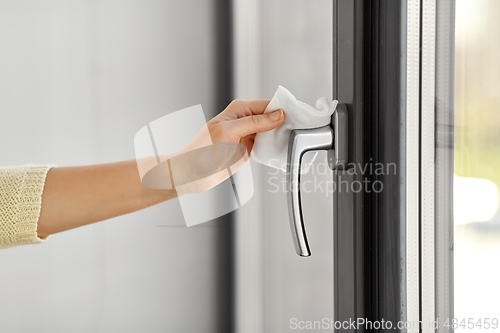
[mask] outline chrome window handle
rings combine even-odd
[[[304,130],[292,130],[290,137],[287,159],[287,193],[289,217],[292,235],[296,251],[299,256],[306,257],[311,255],[307,239],[303,218],[300,191],[300,182],[301,160],[305,152],[313,150],[328,150],[332,148],[333,142],[333,129],[328,125],[320,128]]]
[[[292,237],[297,254],[303,257],[309,257],[311,254],[306,234],[305,226],[303,218],[300,191],[300,176],[302,156],[308,151],[319,150],[330,150],[336,148],[329,155],[331,169],[344,169],[347,165],[347,110],[345,105],[339,105],[333,116],[333,128],[329,125],[314,129],[294,130],[291,132],[288,149],[286,172],[288,208]]]

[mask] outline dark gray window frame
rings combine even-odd
[[[334,198],[335,286],[335,319],[340,321],[358,318],[396,322],[415,319],[422,320],[422,292],[429,293],[427,279],[422,291],[422,247],[422,220],[420,204],[411,228],[418,224],[417,229],[408,229],[408,201],[421,201],[419,188],[409,194],[407,184],[415,184],[415,179],[408,179],[408,170],[413,167],[407,158],[416,158],[407,154],[407,146],[414,133],[418,134],[417,164],[421,163],[420,159],[422,131],[420,127],[412,128],[407,126],[408,107],[415,94],[408,82],[410,76],[408,59],[416,54],[407,55],[408,31],[415,32],[415,10],[407,6],[416,6],[421,21],[423,1],[352,0],[334,0],[334,64],[333,68],[334,86],[333,96],[349,107],[349,161],[357,166],[373,163],[396,164],[396,174],[363,174],[359,169],[354,175],[338,171],[334,177],[338,184],[342,180],[374,183],[381,180],[385,189],[379,193],[344,193],[337,191]],[[454,0],[443,0],[436,3],[435,86],[435,194],[434,243],[432,261],[435,276],[434,289],[423,299],[430,300],[435,316],[443,321],[453,316],[453,218],[452,213],[453,159],[453,138]],[[417,90],[416,96],[420,96],[418,110],[421,118],[421,91]],[[418,183],[421,184],[421,175],[416,166]],[[417,47],[417,57],[422,59]],[[448,330],[441,326],[439,332]],[[414,168],[410,176],[416,175]],[[408,231],[413,239],[408,239]],[[412,277],[417,273],[417,281]]]

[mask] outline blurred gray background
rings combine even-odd
[[[160,116],[200,103],[208,117],[220,112],[232,98],[271,98],[279,84],[285,86],[301,100],[314,105],[317,98],[332,95],[332,0],[283,0],[85,1],[34,0],[26,2],[0,1],[0,165],[18,165],[28,163],[52,163],[60,166],[104,163],[134,158],[133,137],[140,128]],[[176,200],[101,223],[51,236],[48,243],[0,250],[0,332],[203,332],[276,333],[292,331],[289,320],[319,320],[333,317],[333,195],[324,191],[305,194],[303,198],[305,218],[313,256],[306,259],[296,256],[291,238],[284,190],[274,193],[275,184],[283,181],[283,174],[275,175],[275,170],[252,164],[255,194],[251,201],[233,214],[197,227],[185,228],[181,210]],[[321,174],[306,174],[303,180],[321,182],[332,181],[331,170]],[[326,163],[326,153],[318,156],[317,163]]]
[[[60,166],[92,164],[134,159],[133,135],[144,125],[171,112],[201,103],[206,114],[215,114],[222,110],[220,85],[227,84],[221,74],[219,50],[221,23],[216,22],[221,1],[209,0],[166,1],[84,1],[35,0],[31,1],[0,1],[0,166],[19,165],[27,163],[51,163]],[[227,252],[226,220],[199,228],[185,228],[181,210],[176,199],[149,209],[93,225],[51,236],[47,244],[23,246],[0,251],[0,332],[225,332],[230,324],[227,310],[229,265],[222,253]]]

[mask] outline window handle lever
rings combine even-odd
[[[333,127],[329,125],[318,128],[293,130],[290,135],[287,158],[286,173],[288,208],[292,237],[297,254],[303,257],[309,257],[311,254],[307,238],[303,217],[300,192],[300,176],[302,157],[307,151],[320,150],[329,150],[329,164],[332,169],[344,170],[347,165],[347,110],[345,105],[339,105],[331,118]]]

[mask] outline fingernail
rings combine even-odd
[[[273,121],[279,120],[281,118],[283,110],[282,112],[281,108],[280,110],[275,111],[270,114],[270,119]]]

